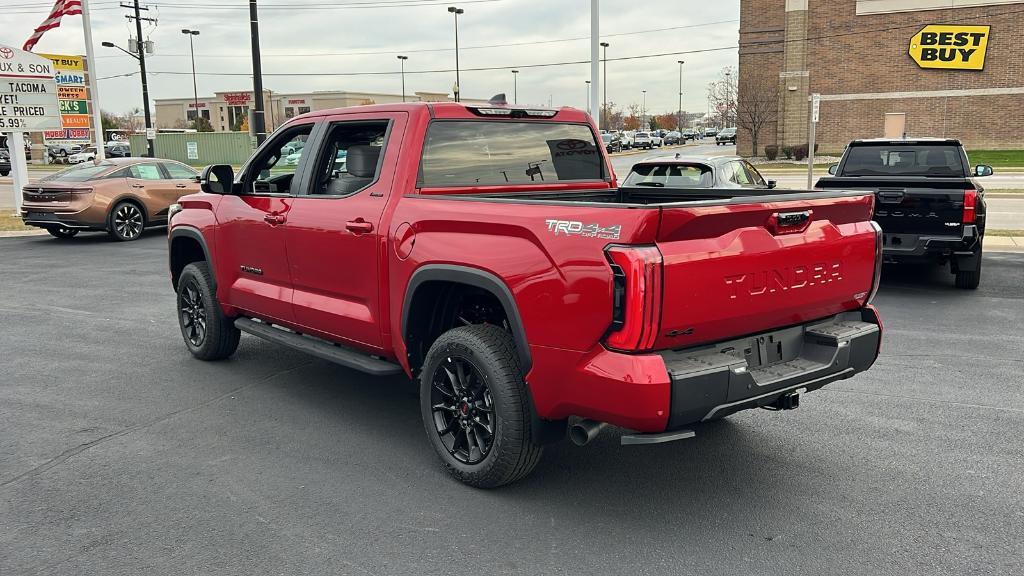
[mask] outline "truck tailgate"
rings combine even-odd
[[[875,219],[886,233],[939,236],[938,235],[958,236],[962,234],[965,189],[973,188],[972,183],[964,178],[917,177],[912,179],[897,177],[862,177],[839,177],[823,179],[818,183],[819,187],[831,189],[849,189],[870,191],[876,195]]]
[[[753,203],[751,197],[723,205],[664,206],[656,242],[664,262],[661,326],[655,349],[681,348],[801,323],[863,307],[873,286],[880,236],[871,220],[873,195],[863,195]]]

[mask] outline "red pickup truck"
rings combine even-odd
[[[422,417],[431,444],[454,477],[474,486],[493,487],[517,480],[535,468],[545,444],[566,437],[586,444],[606,423],[628,429],[622,444],[656,443],[694,435],[687,427],[749,408],[796,408],[801,394],[870,368],[878,354],[882,324],[870,303],[879,283],[881,233],[872,220],[873,194],[836,191],[673,189],[654,180],[632,188],[618,186],[595,125],[582,111],[448,103],[347,107],[299,116],[277,130],[236,175],[229,166],[208,166],[201,178],[202,193],[183,197],[169,215],[169,260],[184,341],[194,356],[208,361],[231,356],[243,331],[374,375],[400,374],[419,379]]]

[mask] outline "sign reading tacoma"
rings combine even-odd
[[[909,54],[920,67],[926,69],[979,70],[983,70],[985,61],[991,26],[929,25],[921,29],[911,40]]]
[[[24,132],[39,131],[60,127],[60,112],[57,100],[57,91],[52,64],[48,59],[8,46],[0,45],[0,132]]]

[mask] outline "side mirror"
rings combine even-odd
[[[838,164],[832,164],[834,165],[830,165],[828,169],[828,173],[831,175],[835,175],[837,172],[838,168]]]
[[[777,186],[777,181],[775,180],[767,180],[767,185],[768,189],[775,189]]]
[[[975,176],[980,177],[991,176],[994,172],[992,167],[988,165],[979,165],[975,167],[974,174]]]
[[[214,194],[231,194],[233,190],[234,175],[231,165],[211,165],[204,168],[199,178],[200,188],[203,192]]]

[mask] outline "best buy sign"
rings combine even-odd
[[[909,54],[921,68],[932,69],[983,70],[990,33],[990,26],[929,25],[921,29],[911,40]]]

